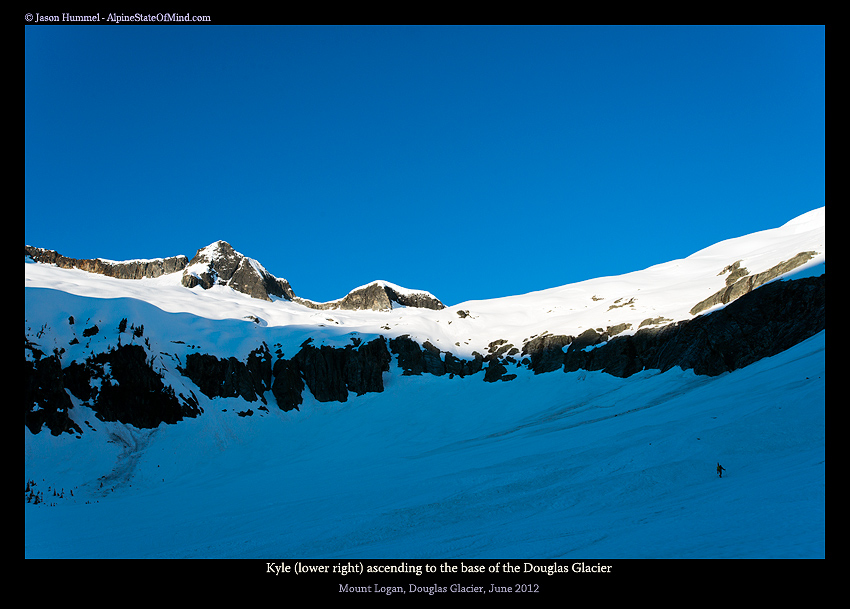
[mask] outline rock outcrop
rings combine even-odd
[[[285,411],[297,409],[302,402],[302,393],[305,385],[319,402],[346,402],[351,391],[358,395],[383,391],[383,372],[388,371],[391,357],[383,337],[365,343],[338,348],[325,345],[318,347],[306,342],[290,360],[280,358],[272,364],[270,355],[265,346],[253,351],[244,363],[233,357],[221,359],[207,354],[190,354],[182,371],[208,397],[238,397],[250,402],[259,400],[266,404],[265,393],[270,390],[281,409]]]
[[[59,357],[55,355],[46,356],[28,344],[34,359],[25,361],[25,423],[32,433],[38,433],[44,426],[54,435],[83,432],[68,415],[72,404],[69,393],[91,407],[99,419],[105,421],[118,421],[140,428],[154,428],[163,423],[176,423],[186,417],[197,417],[201,412],[196,397],[177,396],[172,388],[164,384],[161,375],[147,362],[147,352],[140,345],[124,345],[110,351],[91,356],[83,363],[72,363],[63,370]]]
[[[473,360],[458,358],[450,352],[442,352],[427,340],[421,345],[414,340],[408,335],[403,335],[389,340],[390,351],[397,356],[397,364],[405,376],[414,375],[429,374],[440,376],[445,374],[463,376],[472,375],[482,370],[485,360],[483,356],[477,352],[473,354]]]
[[[73,405],[63,383],[63,373],[59,357],[55,355],[45,356],[30,345],[26,346],[34,353],[33,361],[25,360],[24,394],[25,408],[25,426],[33,433],[39,433],[44,426],[54,435],[65,433],[83,433],[70,417],[69,412]]]
[[[26,245],[25,250],[25,256],[36,262],[55,265],[61,268],[79,269],[84,271],[121,279],[132,279],[153,278],[183,270],[187,266],[188,260],[184,255],[162,258],[146,260],[134,260],[117,262],[98,258],[94,259],[78,259],[66,257],[52,250],[48,250]]]
[[[271,301],[273,296],[290,300],[295,296],[289,283],[284,279],[278,279],[265,270],[258,262],[235,251],[229,243],[218,241],[198,251],[183,271],[182,283],[185,287],[192,288],[199,286],[206,290],[215,285],[224,285],[255,298]]]
[[[746,268],[740,268],[740,260],[721,270],[720,275],[729,273],[726,279],[726,287],[697,304],[690,311],[691,315],[696,315],[718,304],[726,304],[748,293],[783,274],[793,270],[804,264],[814,257],[818,252],[808,251],[799,253],[789,260],[784,261],[761,273],[750,275]]]
[[[171,424],[181,421],[185,417],[194,418],[201,412],[195,399],[176,396],[172,388],[164,384],[161,375],[147,362],[147,352],[140,345],[123,345],[112,351],[96,355],[88,360],[87,367],[100,377],[100,387],[95,396],[93,407],[99,419],[105,421],[119,421],[140,428],[154,428],[162,423]]]
[[[393,303],[407,307],[414,307],[438,310],[445,308],[444,304],[435,297],[427,292],[403,289],[383,281],[377,281],[352,291],[341,299],[324,303],[319,303],[306,299],[295,297],[294,301],[310,308],[321,310],[341,309],[346,310],[370,310],[383,311],[393,309]]]
[[[383,392],[382,373],[388,371],[391,358],[384,339],[382,337],[356,347],[350,345],[343,348],[336,348],[325,345],[318,347],[308,343],[304,344],[301,349],[291,360],[301,372],[307,386],[315,398],[321,402],[337,401],[346,402],[350,391],[362,395],[368,392]]]
[[[284,411],[298,410],[303,401],[302,393],[305,386],[301,371],[296,364],[284,359],[278,359],[273,366],[273,380],[271,390],[279,408]]]
[[[571,344],[574,338],[570,336],[545,334],[541,336],[535,337],[524,344],[522,354],[529,357],[528,367],[537,374],[555,371],[564,366],[564,348]]]
[[[182,373],[193,381],[208,398],[225,397],[238,397],[249,402],[260,401],[267,403],[264,395],[271,387],[272,370],[271,357],[264,345],[249,354],[247,362],[243,362],[232,356],[221,360],[213,355],[193,353],[188,355]]]

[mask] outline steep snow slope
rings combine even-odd
[[[308,397],[300,412],[273,409],[261,416],[238,418],[231,410],[242,406],[234,398],[206,401],[202,417],[149,431],[99,421],[81,408],[75,415],[85,432],[80,439],[25,432],[25,471],[45,492],[45,504],[25,506],[25,556],[30,557],[410,557],[448,558],[463,557],[629,558],[642,557],[825,557],[825,332],[788,351],[721,377],[699,377],[690,372],[642,373],[626,380],[601,373],[523,374],[512,383],[490,384],[467,378],[387,376],[386,390],[340,404],[319,404]],[[727,469],[722,480],[713,472],[718,461]],[[64,489],[64,499],[53,498],[47,488]]]
[[[264,557],[271,556],[338,557],[823,557],[825,541],[825,331],[790,350],[737,371],[710,378],[675,369],[662,374],[647,370],[625,380],[594,372],[534,374],[520,367],[511,383],[483,384],[480,373],[465,378],[402,376],[395,364],[384,375],[384,390],[341,403],[319,403],[305,390],[300,411],[285,412],[253,402],[254,417],[236,416],[250,406],[239,398],[208,398],[194,388],[204,415],[151,430],[101,421],[74,396],[71,416],[83,431],[82,435],[25,432],[25,477],[44,502],[25,506],[25,553],[27,557]],[[542,332],[578,335],[585,329],[629,324],[631,333],[646,319],[688,320],[692,306],[727,286],[730,265],[759,274],[803,252],[815,252],[794,276],[825,272],[824,210],[820,208],[778,228],[714,245],[686,258],[617,277],[601,278],[526,295],[465,303],[439,311],[407,308],[390,311],[316,311],[285,300],[259,301],[222,286],[188,289],[180,284],[180,274],[130,281],[32,263],[25,264],[26,335],[45,353],[60,352],[63,366],[124,343],[145,344],[154,366],[172,386],[188,391],[194,385],[176,370],[193,351],[242,359],[261,342],[290,357],[305,340],[343,346],[360,337],[409,335],[464,356],[501,338],[518,344]],[[115,330],[123,318],[145,331],[138,336]],[[713,473],[717,461],[728,469],[722,480]]]

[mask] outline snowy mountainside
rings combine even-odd
[[[435,308],[418,306],[315,309],[296,298],[272,297],[270,291],[234,288],[261,285],[244,279],[241,270],[262,269],[221,240],[199,251],[183,271],[131,280],[28,260],[25,266],[26,304],[26,359],[33,369],[30,426],[34,430],[48,420],[51,428],[68,430],[66,389],[97,409],[100,401],[116,418],[119,405],[108,406],[107,392],[93,388],[106,374],[104,366],[126,371],[121,390],[149,403],[129,409],[122,420],[139,424],[141,419],[126,418],[143,410],[162,411],[163,421],[198,415],[197,387],[209,398],[240,396],[249,402],[275,403],[283,410],[300,407],[306,390],[321,401],[346,401],[349,395],[383,391],[383,375],[395,365],[406,374],[477,376],[488,382],[514,380],[519,368],[531,368],[535,373],[583,369],[627,376],[646,368],[666,370],[674,366],[714,375],[740,367],[793,345],[824,328],[825,260],[823,207],[779,227],[712,246],[685,258],[620,276],[600,278],[523,295]],[[155,375],[177,383],[131,389],[132,370],[150,370],[156,365]],[[379,281],[349,293],[349,297],[374,289],[386,300],[391,290],[397,301],[417,292]],[[781,282],[781,294],[766,284],[784,277],[823,276],[814,286],[799,281]],[[249,275],[265,286],[282,287],[284,281],[267,275]],[[48,383],[44,377],[58,374],[59,380]],[[717,300],[704,311],[694,311]]]
[[[503,556],[814,556],[823,555],[825,215],[822,207],[776,228],[719,243],[685,258],[616,277],[604,277],[522,295],[438,307],[430,301],[401,304],[405,296],[433,295],[380,280],[350,292],[357,295],[372,287],[378,308],[315,308],[291,295],[270,293],[285,284],[228,246],[190,264],[143,276],[126,264],[131,279],[27,258],[25,264],[26,556]],[[726,465],[731,495],[717,494],[714,460]],[[711,515],[731,499],[741,510],[733,524]],[[264,285],[256,297],[234,287],[233,276],[245,286]],[[186,275],[213,280],[187,286]]]
[[[724,376],[710,377],[674,370],[661,374],[648,370],[626,380],[599,372],[535,375],[525,371],[512,383],[492,384],[430,376],[391,376],[383,393],[371,393],[342,405],[321,404],[308,396],[300,411],[271,410],[260,417],[236,417],[241,400],[223,397],[207,403],[203,416],[151,430],[96,419],[92,411],[75,400],[74,412],[85,432],[80,437],[25,433],[25,473],[31,494],[41,493],[42,503],[25,505],[25,553],[26,557],[91,558],[488,558],[608,559],[613,558],[825,558],[825,375],[824,332],[786,351]],[[717,461],[727,469],[722,480],[713,473]]]
[[[728,268],[736,264],[750,275],[761,274],[808,251],[812,254],[789,272],[821,273],[825,263],[825,207],[796,218],[783,226],[719,243],[680,259],[619,276],[598,278],[532,293],[487,300],[470,301],[436,310],[409,307],[382,312],[335,310],[316,310],[282,299],[262,301],[217,284],[210,290],[182,289],[180,273],[131,282],[49,265],[31,264],[25,265],[25,287],[55,289],[77,295],[101,298],[131,298],[141,300],[169,313],[186,312],[208,319],[257,320],[266,328],[310,327],[315,343],[338,344],[348,334],[394,337],[407,334],[420,343],[429,342],[460,357],[470,357],[474,351],[484,353],[492,341],[501,339],[518,346],[543,333],[577,336],[589,328],[620,329],[619,333],[634,333],[643,325],[655,326],[695,318],[691,310],[702,301],[727,287]],[[392,286],[397,292],[429,294],[422,290],[408,290],[383,281],[374,283]]]

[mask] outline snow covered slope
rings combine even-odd
[[[343,348],[381,336],[389,339],[406,335],[462,357],[484,352],[495,339],[522,345],[541,332],[577,336],[590,327],[633,334],[647,319],[656,325],[694,318],[693,306],[749,277],[780,279],[825,273],[824,212],[821,208],[774,229],[717,244],[685,258],[632,273],[501,299],[468,302],[441,310],[406,308],[383,311],[314,310],[284,299],[258,300],[224,286],[185,288],[178,273],[150,279],[126,280],[34,263],[25,264],[26,360],[54,355],[64,369],[129,344],[144,349],[147,364],[179,395],[194,395],[202,415],[146,429],[99,416],[90,402],[66,391],[78,433],[34,433],[25,426],[25,556],[30,557],[528,557],[564,558],[705,557],[823,557],[825,553],[825,330],[781,353],[717,377],[680,370],[644,370],[627,378],[583,370],[537,374],[520,365],[509,383],[483,383],[481,372],[466,376],[404,375],[396,358],[382,374],[383,391],[350,396],[347,401],[320,402],[305,388],[299,410],[280,410],[270,390],[251,403],[240,397],[208,397],[181,372],[194,353],[244,361],[262,343],[277,357],[291,358],[306,341]],[[103,363],[99,387],[117,383],[118,371]],[[804,262],[789,271],[768,272],[803,253]],[[714,471],[718,461],[727,469],[721,480]]]
[[[98,420],[82,406],[75,417],[92,423],[79,438],[25,433],[25,473],[44,494],[44,504],[25,506],[25,556],[30,557],[410,558],[517,557],[574,558],[777,558],[825,556],[825,360],[823,333],[782,354],[721,377],[699,377],[690,372],[644,373],[626,380],[600,373],[524,375],[510,383],[496,385],[448,377],[391,377],[383,393],[368,394],[343,405],[306,401],[300,412],[272,409],[261,417],[236,417],[237,399],[219,399],[198,418],[148,431]],[[713,472],[718,461],[727,469],[722,480]]]
[[[619,276],[598,278],[527,294],[494,299],[471,301],[438,310],[409,307],[387,311],[314,310],[282,299],[258,300],[223,286],[187,289],[181,285],[181,273],[133,281],[115,279],[82,271],[39,264],[25,264],[25,288],[46,288],[89,298],[129,298],[147,303],[167,313],[187,313],[209,320],[259,320],[273,342],[294,331],[298,338],[308,333],[316,343],[346,344],[351,335],[387,336],[409,335],[419,342],[430,341],[442,351],[449,351],[461,357],[469,357],[475,350],[483,354],[492,340],[503,339],[517,346],[544,332],[576,336],[589,328],[624,328],[621,333],[633,333],[646,322],[656,325],[694,318],[691,309],[706,298],[727,287],[728,268],[736,263],[750,275],[763,273],[805,252],[812,254],[790,273],[823,273],[825,262],[825,208],[819,208],[791,221],[781,227],[721,242],[684,258]],[[179,323],[168,327],[168,335],[187,338]],[[420,292],[394,286],[400,292]],[[194,327],[188,336],[199,337]]]

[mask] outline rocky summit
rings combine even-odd
[[[215,285],[226,286],[255,298],[271,301],[272,296],[293,300],[294,294],[287,280],[275,278],[255,260],[236,252],[228,242],[218,241],[206,247],[199,249],[183,270],[182,283],[185,287],[192,288],[196,286],[208,289]]]
[[[351,291],[341,299],[324,303],[319,303],[297,297],[292,300],[310,308],[321,310],[341,309],[346,310],[368,310],[385,311],[394,309],[393,305],[438,310],[444,309],[445,305],[428,292],[408,290],[384,281],[377,281]]]

